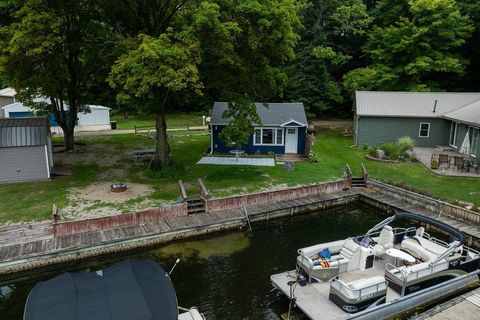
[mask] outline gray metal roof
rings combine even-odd
[[[49,138],[50,130],[48,119],[45,117],[33,117],[31,118],[8,118],[0,119],[0,147],[14,147],[29,146],[46,145]]]
[[[445,118],[473,125],[480,126],[480,99],[474,102],[447,113],[442,116]]]
[[[137,320],[178,320],[178,306],[175,292],[172,282],[164,270],[157,264],[150,260],[144,260],[128,259],[107,268],[103,269],[101,273],[91,272],[66,273],[44,282],[37,283],[31,291],[27,299],[24,316],[24,320]]]
[[[373,91],[356,91],[356,109],[357,115],[364,116],[410,117],[440,117],[444,114],[471,103],[480,99],[480,93],[470,93],[464,92],[460,93],[444,92],[395,92]],[[436,99],[437,101],[435,112],[433,112]]]
[[[0,89],[0,96],[5,97],[13,97],[17,94],[16,93],[15,89],[7,87],[9,88]]]
[[[305,125],[307,124],[307,120],[304,108],[303,103],[270,103],[266,106],[262,103],[255,103],[259,117],[260,117],[263,126],[278,126],[292,120]],[[212,125],[226,125],[230,122],[231,118],[224,118],[223,115],[224,111],[228,108],[228,102],[215,102],[212,113],[211,122]]]

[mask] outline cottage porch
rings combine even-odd
[[[431,172],[441,175],[450,176],[467,177],[480,178],[480,169],[477,164],[474,166],[466,167],[462,170],[454,166],[454,157],[461,157],[465,160],[470,161],[480,161],[480,159],[471,158],[469,155],[461,154],[451,147],[441,146],[435,147],[415,147],[413,151],[416,159],[428,168]],[[440,164],[438,169],[432,169],[431,164],[432,158],[438,161],[440,154],[447,155],[450,160],[450,167],[446,164]]]

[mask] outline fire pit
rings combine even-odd
[[[123,183],[115,183],[111,184],[111,192],[118,193],[125,192],[127,189],[127,185]]]

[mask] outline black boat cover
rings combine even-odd
[[[30,293],[25,307],[24,320],[174,320],[178,320],[178,306],[175,292],[172,282],[164,270],[157,264],[150,260],[142,260],[128,259],[104,269],[101,276],[95,272],[66,273],[44,282],[37,283]]]

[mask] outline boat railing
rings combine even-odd
[[[434,237],[429,236],[427,239],[430,241],[434,242],[435,243],[443,246],[447,248],[449,247],[449,243],[446,242],[442,240],[438,239]]]
[[[418,279],[427,275],[429,275],[439,271],[445,270],[448,266],[448,262],[445,260],[440,261],[429,263],[430,264],[425,263],[425,267],[418,270],[413,271],[408,268],[404,268],[395,266],[390,263],[386,263],[385,272],[405,282]]]
[[[359,289],[354,289],[342,281],[338,279],[338,275],[332,279],[331,286],[337,290],[342,293],[347,297],[354,297],[357,299],[371,298],[372,294],[376,293],[387,288],[388,282],[386,281],[378,283]]]

